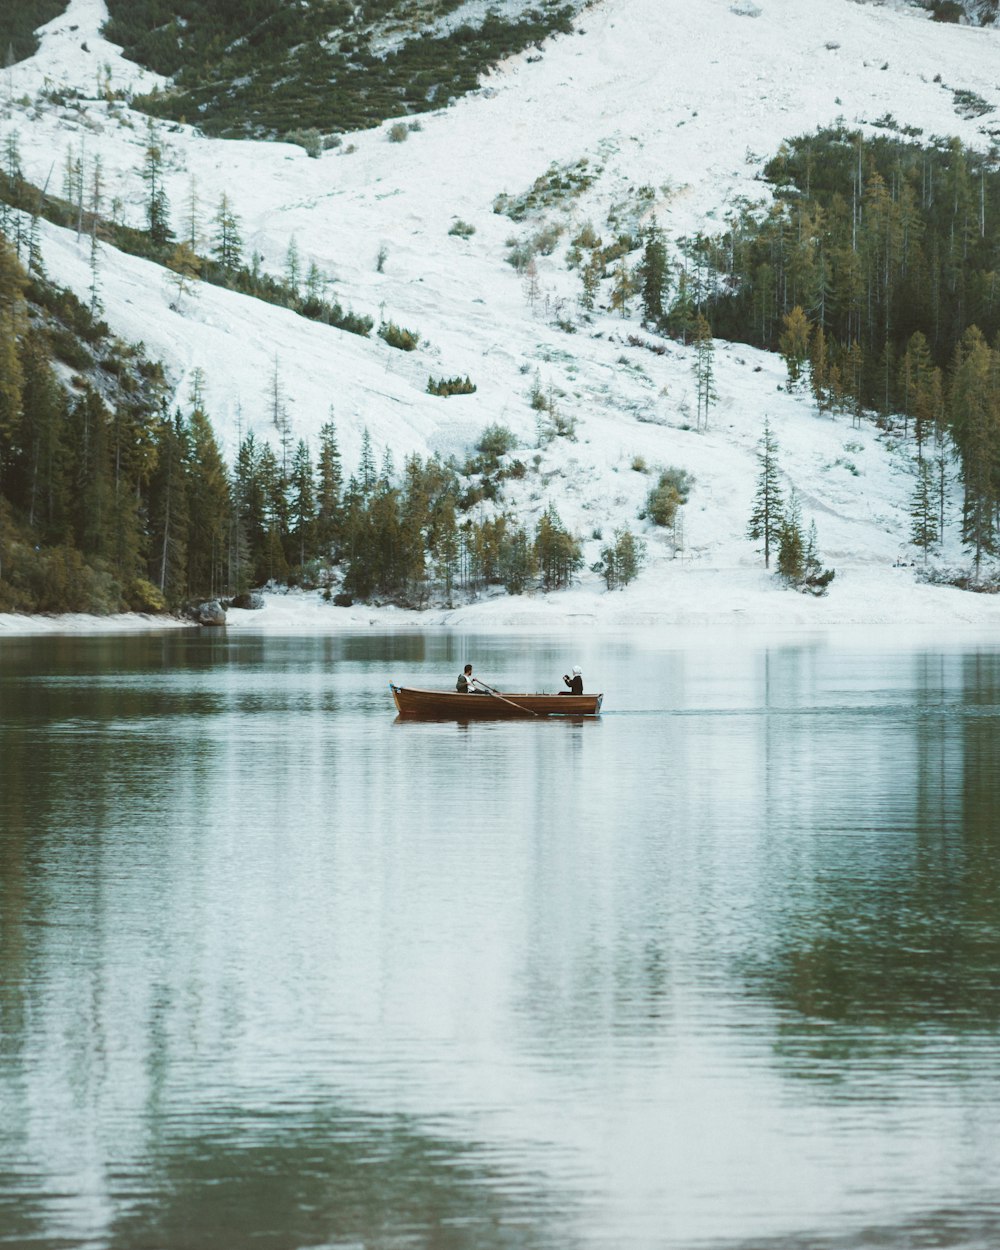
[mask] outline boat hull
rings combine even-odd
[[[547,717],[579,717],[599,715],[604,694],[565,695],[553,694],[467,694],[402,687],[389,683],[399,715],[410,718],[453,720],[533,719]]]

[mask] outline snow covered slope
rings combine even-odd
[[[1000,604],[988,597],[914,586],[912,572],[892,567],[900,555],[910,561],[908,503],[914,480],[908,452],[843,419],[819,418],[806,398],[785,394],[781,360],[737,345],[716,344],[717,403],[708,432],[693,432],[692,352],[672,343],[661,356],[626,344],[639,325],[603,312],[570,334],[555,323],[575,320],[579,277],[564,266],[566,239],[538,263],[541,294],[529,307],[522,279],[505,261],[506,243],[551,222],[572,229],[588,221],[607,236],[609,211],[627,212],[640,185],[651,189],[639,205],[674,237],[718,227],[734,197],[762,198],[759,168],[785,137],[839,120],[862,125],[891,113],[900,123],[981,146],[991,143],[997,114],[968,120],[955,114],[953,89],[965,89],[999,106],[997,30],[934,23],[912,8],[836,0],[601,0],[580,15],[577,31],[501,67],[477,94],[422,120],[404,143],[388,141],[389,126],[361,133],[315,160],[295,146],[209,140],[185,127],[160,128],[175,228],[180,232],[193,193],[205,233],[223,191],[242,219],[245,246],[281,272],[290,243],[336,280],[331,292],[344,306],[419,331],[423,345],[413,354],[308,322],[282,310],[208,286],[180,299],[156,266],[103,249],[100,296],[111,328],[164,360],[183,404],[194,369],[204,370],[209,411],[230,457],[241,428],[270,438],[267,394],[276,359],[296,437],[313,438],[333,409],[348,470],[355,464],[364,428],[399,461],[408,450],[464,454],[491,422],[511,427],[532,470],[511,496],[527,521],[552,502],[585,543],[588,566],[616,526],[629,524],[649,540],[650,563],[625,593],[602,594],[592,573],[573,591],[544,601],[485,602],[466,610],[482,622],[581,612],[598,620],[722,619],[1000,621]],[[155,80],[101,40],[102,0],[73,0],[66,14],[46,28],[37,57],[5,72],[0,136],[18,133],[27,177],[56,185],[68,153],[101,158],[107,197],[120,199],[127,219],[142,221],[144,118],[96,99],[99,76],[114,86],[147,91]],[[765,414],[777,433],[783,469],[801,497],[805,522],[815,516],[823,562],[838,569],[828,600],[814,602],[777,588],[745,534],[757,469],[754,452]],[[636,458],[687,469],[697,481],[685,515],[682,551],[636,519],[652,480],[631,467]],[[524,191],[553,164],[573,166],[584,157],[596,179],[521,225],[494,211],[495,197]],[[49,273],[87,296],[89,248],[72,234],[47,226],[42,247]],[[536,377],[577,424],[575,437],[540,448],[529,394]],[[444,400],[425,393],[428,375],[470,375],[478,393]],[[88,98],[61,106],[38,96],[52,87],[76,87]],[[456,220],[476,228],[468,238],[448,234]],[[944,556],[955,564],[962,556],[952,533]]]

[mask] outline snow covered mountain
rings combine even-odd
[[[185,404],[196,370],[204,374],[207,407],[229,458],[246,429],[275,441],[267,397],[277,367],[296,436],[312,440],[333,411],[348,471],[356,464],[365,428],[378,449],[465,454],[491,423],[511,428],[530,471],[508,494],[525,521],[552,504],[584,544],[587,567],[615,528],[628,524],[648,541],[649,561],[637,583],[610,594],[592,572],[567,594],[470,604],[459,619],[520,622],[575,616],[611,623],[675,620],[1000,622],[996,598],[914,584],[909,509],[914,477],[911,449],[865,424],[818,414],[807,395],[787,393],[782,360],[737,344],[715,344],[716,402],[706,431],[694,430],[693,350],[667,340],[649,352],[636,309],[628,319],[600,305],[589,322],[578,315],[579,276],[564,263],[568,239],[588,222],[598,232],[655,218],[671,239],[718,228],[734,202],[767,198],[758,172],[784,139],[837,121],[864,128],[883,116],[987,150],[996,133],[998,31],[932,21],[912,6],[793,0],[600,0],[579,14],[574,32],[503,64],[472,94],[401,133],[392,123],[355,134],[313,159],[299,146],[206,138],[184,124],[162,124],[159,132],[175,229],[186,218],[203,234],[223,193],[241,218],[245,247],[281,273],[292,250],[333,279],[332,294],[347,307],[418,332],[421,346],[406,353],[206,284],[182,295],[158,266],[104,247],[100,260],[100,297],[111,329],[164,361],[179,404]],[[108,96],[170,85],[127,61],[101,37],[104,0],[72,0],[66,13],[43,30],[39,53],[5,71],[0,136],[18,135],[25,175],[39,185],[58,181],[67,159],[100,160],[106,196],[127,220],[143,220],[146,119]],[[838,573],[827,599],[811,601],[777,587],[745,533],[758,469],[755,452],[766,415],[780,444],[782,469],[817,525],[821,554]],[[641,467],[683,467],[696,481],[679,534],[671,537],[638,519],[652,480]],[[91,281],[89,243],[43,222],[42,249],[49,274],[87,299]],[[540,440],[531,394],[536,386],[555,397],[575,436]],[[538,255],[531,284],[508,261],[513,246],[547,230],[559,243]],[[443,399],[426,392],[427,376],[469,375],[476,394]],[[541,190],[520,221],[498,210],[541,180]],[[989,108],[974,118],[955,112],[955,90],[971,92]],[[964,559],[953,524],[941,557],[952,564]]]

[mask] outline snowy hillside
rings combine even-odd
[[[268,419],[268,392],[277,362],[296,436],[313,440],[333,410],[348,471],[355,465],[365,427],[379,449],[465,454],[492,422],[508,426],[522,443],[517,455],[537,469],[511,488],[510,499],[529,522],[551,502],[584,543],[587,568],[616,527],[629,524],[649,542],[649,562],[636,583],[610,595],[589,571],[569,593],[484,601],[438,617],[491,624],[582,617],[610,624],[676,620],[1000,622],[997,599],[915,584],[909,540],[910,453],[869,426],[817,414],[808,396],[786,394],[782,360],[738,345],[716,343],[716,403],[707,432],[694,431],[693,351],[668,341],[661,355],[627,343],[629,335],[649,339],[637,321],[600,311],[588,325],[578,317],[579,277],[564,264],[568,235],[587,222],[606,232],[608,218],[655,217],[671,238],[716,229],[737,197],[759,200],[767,191],[755,176],[784,138],[836,121],[864,125],[884,116],[982,148],[991,145],[999,114],[960,117],[952,93],[960,88],[1000,107],[998,30],[934,23],[912,7],[805,0],[602,0],[580,14],[576,32],[500,68],[476,94],[422,120],[403,142],[389,142],[389,124],[311,159],[299,146],[208,140],[185,126],[160,127],[175,229],[195,205],[204,233],[224,192],[241,218],[245,247],[281,273],[290,247],[336,280],[330,293],[347,307],[419,332],[422,346],[412,354],[307,321],[288,312],[208,285],[181,297],[156,265],[102,249],[99,294],[112,330],[162,359],[183,405],[196,369],[205,373],[207,408],[230,458],[242,429],[276,440]],[[26,176],[55,186],[68,156],[102,161],[105,191],[137,225],[142,220],[145,118],[97,98],[99,81],[144,92],[155,82],[100,39],[103,0],[72,0],[68,12],[45,30],[38,55],[5,71],[0,135],[18,134]],[[813,601],[779,588],[745,534],[757,470],[755,450],[766,414],[781,446],[781,467],[801,498],[805,522],[815,517],[823,562],[838,571],[827,599]],[[679,547],[637,518],[652,479],[632,465],[685,468],[695,479]],[[556,198],[520,224],[493,210],[498,195],[519,196],[553,165],[577,169],[585,157],[589,185]],[[70,232],[43,226],[43,253],[49,276],[88,297],[90,246]],[[550,255],[538,257],[539,293],[529,301],[523,278],[505,260],[508,242],[550,224],[568,229]],[[576,436],[540,447],[530,393],[537,379],[576,426]],[[469,375],[478,392],[444,399],[425,393],[429,376]],[[942,557],[955,565],[964,559],[953,533]],[[77,88],[85,99],[53,103],[60,88]],[[474,228],[466,237],[448,233],[457,221]]]

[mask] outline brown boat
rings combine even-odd
[[[573,717],[596,716],[600,714],[603,694],[564,695],[538,693],[534,694],[520,693],[508,694],[490,690],[475,694],[401,687],[390,682],[390,688],[400,717],[453,720],[513,718]]]

